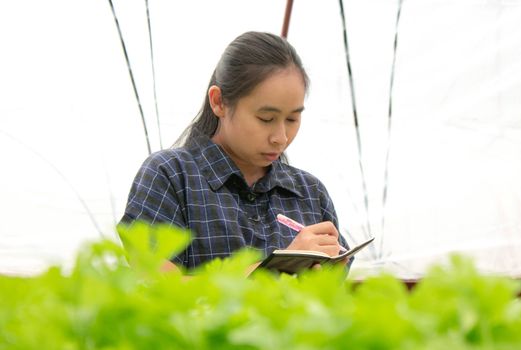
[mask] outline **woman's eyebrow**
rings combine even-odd
[[[259,112],[272,112],[281,113],[283,112],[279,109],[275,107],[271,106],[262,106],[256,111]],[[302,106],[290,112],[293,113],[301,113],[305,108],[306,107]]]

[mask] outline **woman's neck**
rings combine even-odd
[[[242,169],[241,169],[239,165],[239,168],[244,177],[246,182],[250,188],[260,179],[266,174],[267,170],[263,168],[260,168],[258,172],[246,172]]]
[[[251,187],[268,172],[269,167],[264,167],[254,166],[253,164],[243,161],[221,141],[217,134],[212,137],[213,142],[221,147],[224,152],[230,157],[241,172],[245,180],[249,187]]]

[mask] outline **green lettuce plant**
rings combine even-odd
[[[0,349],[324,349],[521,349],[521,306],[517,297],[521,287],[518,282],[504,277],[485,276],[477,272],[471,260],[455,255],[449,265],[433,267],[412,291],[408,291],[402,282],[389,275],[382,274],[357,283],[345,278],[343,269],[333,267],[305,273],[297,277],[261,271],[245,278],[244,270],[261,257],[255,252],[247,250],[236,253],[229,259],[215,260],[194,272],[194,278],[186,279],[180,272],[161,272],[160,267],[166,259],[184,249],[189,241],[189,233],[164,226],[151,227],[141,223],[128,228],[119,227],[123,245],[107,240],[91,244],[80,251],[72,271],[66,273],[61,267],[51,267],[43,274],[32,277],[0,276]]]

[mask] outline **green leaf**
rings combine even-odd
[[[179,273],[161,273],[159,267],[166,259],[182,251],[189,242],[189,233],[166,226],[154,227],[139,224],[119,229],[124,246],[108,240],[96,242],[82,248],[71,271],[67,272],[59,267],[52,267],[40,275],[31,277],[0,276],[0,349],[281,349],[511,349],[518,349],[521,343],[521,304],[517,296],[520,290],[519,282],[503,277],[482,275],[478,272],[471,260],[458,256],[453,257],[449,265],[433,267],[412,292],[407,291],[402,282],[389,275],[379,275],[356,284],[344,279],[344,270],[335,267],[309,271],[296,277],[284,274],[278,276],[263,270],[247,278],[245,274],[246,268],[261,257],[250,249],[238,252],[226,259],[217,259],[195,270],[193,278],[187,280]]]
[[[143,222],[136,222],[130,225],[119,224],[117,228],[118,232],[127,254],[127,258],[129,262],[133,267],[152,274],[158,271],[165,261],[169,260],[184,250],[190,242],[191,238],[189,231],[166,224],[150,225]]]

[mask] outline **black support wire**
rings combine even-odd
[[[122,34],[118,19],[114,8],[112,0],[108,0],[110,5],[117,29],[124,54],[126,61],[127,66],[131,80],[134,92],[138,105],[140,113],[146,140],[147,144],[148,154],[151,154],[151,147],[148,132],[144,115],[140,99],[132,70],[125,43]]]
[[[350,60],[348,41],[344,9],[342,0],[339,0],[341,18],[343,29],[343,40],[346,58],[347,68],[350,87],[353,115],[356,133],[358,154],[359,166],[361,175],[364,198],[364,202],[366,213],[366,222],[367,232],[369,236],[372,236],[371,227],[369,219],[369,203],[367,187],[365,173],[362,160],[362,148],[360,131],[356,103],[352,70]],[[370,249],[374,252],[374,245],[371,245]]]
[[[157,100],[156,83],[155,66],[153,48],[152,34],[149,7],[149,1],[145,0],[146,8],[147,19],[149,39],[150,51],[151,63],[153,83],[153,89],[155,109],[157,125],[158,129],[160,148],[163,149],[162,140],[160,121]]]
[[[388,118],[388,135],[385,161],[384,180],[383,190],[382,197],[382,219],[381,226],[382,238],[380,241],[380,258],[382,257],[383,247],[383,241],[385,225],[385,210],[387,201],[388,187],[388,172],[389,158],[391,142],[391,128],[393,100],[393,92],[395,72],[395,66],[397,53],[398,39],[398,30],[401,13],[403,2],[403,0],[399,0],[396,19],[394,40],[393,51],[393,58],[391,71],[390,84],[389,95]]]

